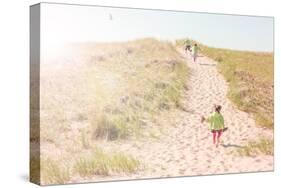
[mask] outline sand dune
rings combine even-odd
[[[252,115],[239,110],[227,97],[229,86],[217,68],[217,62],[201,54],[195,64],[189,55],[180,50],[176,51],[172,44],[164,43],[150,39],[126,44],[104,45],[98,47],[80,46],[81,54],[74,54],[66,59],[58,59],[42,65],[44,68],[41,77],[42,92],[41,97],[41,139],[42,145],[40,153],[45,158],[50,158],[56,162],[67,161],[71,176],[62,177],[62,183],[70,183],[96,181],[104,181],[167,177],[205,175],[273,170],[273,155],[258,154],[253,156],[243,156],[238,153],[239,148],[243,148],[251,141],[255,141],[262,138],[273,139],[273,130],[262,128],[256,125]],[[125,169],[126,165],[121,161],[120,170],[110,170],[102,175],[90,172],[86,175],[80,174],[75,167],[78,158],[92,159],[96,157],[91,154],[95,152],[95,148],[101,148],[109,157],[115,152],[130,156],[140,161],[140,165],[129,171]],[[136,129],[126,129],[130,135],[124,138],[108,140],[103,137],[93,137],[95,131],[93,122],[97,122],[100,114],[117,117],[123,123]],[[201,115],[208,116],[211,112],[214,104],[221,104],[226,126],[229,128],[222,136],[223,143],[217,147],[212,143],[212,136],[207,123],[201,123]],[[57,183],[56,175],[52,172],[60,168],[54,168],[43,170],[47,178],[43,179],[43,184],[49,183]],[[165,93],[162,85],[172,88],[178,86],[178,80],[181,84],[176,97],[174,90]],[[169,97],[170,106],[166,109],[159,110],[159,105],[168,104],[162,97]],[[132,101],[129,105],[125,105],[123,96],[128,96]],[[107,109],[120,110],[126,110],[124,114],[118,112],[112,113]],[[154,96],[154,102],[143,98],[140,96]],[[136,121],[125,120],[137,113]],[[150,119],[148,115],[157,110],[157,115]],[[43,166],[48,167],[49,161],[43,160]],[[106,126],[108,121],[101,121],[100,126]],[[87,165],[80,168],[83,170],[87,169]],[[153,111],[144,110],[148,107]],[[65,174],[59,170],[58,174]],[[177,65],[174,71],[173,65]]]
[[[125,176],[107,177],[113,179],[142,178],[203,175],[246,172],[261,171],[269,171],[273,170],[273,156],[266,155],[262,155],[247,157],[239,156],[235,151],[244,145],[250,140],[262,137],[273,139],[273,135],[272,130],[268,130],[258,127],[250,115],[237,109],[231,101],[226,97],[228,86],[226,82],[218,72],[216,66],[216,62],[204,56],[198,58],[198,62],[194,63],[188,55],[182,53],[183,58],[185,58],[190,70],[190,76],[188,82],[188,89],[185,94],[184,111],[177,111],[175,114],[174,126],[166,126],[158,140],[148,139],[131,143],[116,143],[115,147],[119,147],[119,149],[130,153],[143,161],[145,165],[145,169],[129,176]],[[200,115],[207,115],[211,112],[213,104],[218,104],[222,105],[222,114],[224,115],[226,126],[230,128],[222,136],[223,143],[217,149],[212,143],[212,137],[207,124],[200,122]]]

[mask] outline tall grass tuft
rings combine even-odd
[[[115,140],[120,138],[124,138],[123,139],[127,137],[129,133],[128,127],[126,127],[126,123],[123,117],[118,116],[120,117],[113,116],[115,115],[110,116],[106,114],[102,114],[101,116],[97,116],[97,120],[96,118],[92,123],[93,130],[93,138],[97,139],[98,138],[103,138],[107,140]]]
[[[63,184],[70,180],[70,171],[69,166],[60,161],[56,161],[51,159],[43,159],[45,160],[41,160],[41,177],[45,185],[46,184]]]
[[[100,149],[95,149],[92,153],[91,155],[81,158],[77,160],[74,166],[74,171],[78,173],[80,176],[85,177],[96,175],[103,175],[105,176],[110,174],[111,173],[121,172],[126,173],[131,173],[136,171],[140,166],[140,162],[132,157],[126,155],[122,153],[106,153],[104,152]]]

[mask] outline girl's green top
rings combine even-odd
[[[212,114],[207,120],[208,123],[209,121],[210,125],[210,129],[213,130],[220,130],[224,129],[224,120],[223,116],[220,113],[216,112]]]
[[[198,50],[199,50],[198,46],[193,46],[193,50],[192,50],[194,55],[197,55],[198,54]]]

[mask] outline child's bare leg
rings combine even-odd
[[[216,144],[216,131],[214,131],[212,132],[213,136],[213,144]]]
[[[195,63],[197,59],[197,55],[195,53],[194,57],[194,61]]]
[[[222,134],[222,130],[219,130],[217,136],[217,146],[220,142],[220,138]]]

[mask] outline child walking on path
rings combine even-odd
[[[220,114],[221,110],[222,107],[219,105],[215,105],[215,112],[213,113],[206,119],[203,117],[202,118],[202,122],[207,121],[210,125],[210,127],[209,127],[213,135],[213,144],[215,144],[217,148],[220,142],[220,138],[222,134],[227,128],[225,128],[224,121],[224,119],[221,113]]]
[[[199,48],[197,44],[194,44],[193,48],[192,49],[192,54],[193,60],[195,63],[198,56],[198,54]]]

